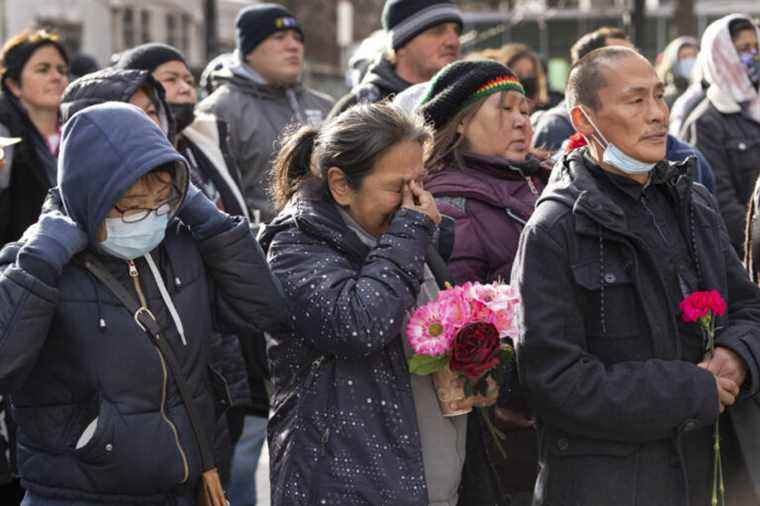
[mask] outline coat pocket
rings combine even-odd
[[[639,446],[635,444],[591,439],[565,435],[550,435],[545,440],[547,447],[544,451],[546,466],[542,472],[548,500],[544,504],[574,506],[635,506],[638,477],[637,468]]]
[[[591,337],[609,339],[632,339],[639,335],[641,319],[635,284],[626,264],[608,262],[603,267],[597,259],[572,266],[573,277],[580,290],[584,308],[587,334]]]
[[[88,430],[94,422],[90,422],[81,435],[74,451],[80,461],[91,463],[99,463],[105,461],[113,450],[114,420],[115,415],[113,406],[108,402],[101,400],[99,407],[98,414],[94,421],[96,421],[95,428],[87,435]]]
[[[760,150],[760,140],[753,139],[748,136],[747,138],[737,138],[729,139],[726,143],[726,148],[731,164],[731,175],[736,192],[741,202],[747,202],[751,196],[755,181],[760,170],[760,159],[758,159],[757,154]]]

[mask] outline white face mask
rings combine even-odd
[[[143,256],[154,249],[163,241],[168,221],[168,214],[158,216],[152,211],[145,219],[134,223],[126,223],[120,218],[107,218],[105,222],[107,233],[107,239],[100,243],[100,247],[109,254],[125,260],[131,260]]]
[[[691,74],[696,63],[696,58],[684,58],[678,61],[677,61],[673,68],[673,71],[676,75],[686,79],[691,79]]]
[[[608,141],[594,123],[583,107],[579,108],[586,118],[591,124],[598,135],[595,139],[604,147],[603,162],[614,167],[627,174],[644,174],[650,172],[657,163],[650,163],[642,162],[626,154],[616,146]]]

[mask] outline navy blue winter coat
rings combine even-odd
[[[107,504],[168,504],[179,490],[191,491],[202,473],[199,453],[188,416],[170,372],[163,366],[159,351],[108,289],[74,261],[65,266],[56,284],[46,283],[41,273],[21,268],[16,260],[20,244],[9,244],[0,253],[0,392],[12,392],[13,412],[18,424],[18,465],[23,485],[36,494],[52,498],[95,501]],[[148,306],[157,317],[164,337],[174,350],[191,390],[207,436],[212,439],[217,414],[212,396],[212,372],[208,366],[209,341],[213,329],[272,330],[286,316],[264,258],[244,219],[230,216],[205,239],[197,239],[177,219],[171,221],[164,240],[152,253],[185,329],[187,344],[183,345],[144,257],[135,260]],[[59,167],[60,192],[66,212],[87,232],[91,250],[118,281],[134,294],[126,262],[102,253],[95,247],[97,229],[117,200],[137,179],[157,166],[171,162],[186,182],[186,164],[157,127],[133,119],[112,121],[112,110],[93,108],[77,113],[64,128]],[[76,449],[78,439],[97,416],[97,429],[85,446]]]
[[[270,468],[273,506],[329,504],[333,505],[426,506],[428,502],[418,427],[409,375],[400,336],[405,314],[414,306],[423,276],[426,249],[431,243],[435,226],[430,219],[414,210],[400,209],[375,248],[369,249],[343,222],[334,204],[319,192],[297,194],[261,236],[273,272],[280,280],[293,308],[296,332],[271,336],[267,346],[274,389],[269,427]]]

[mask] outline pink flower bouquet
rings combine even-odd
[[[419,375],[432,375],[444,416],[453,416],[468,412],[473,408],[453,409],[452,401],[461,401],[474,394],[487,395],[490,381],[492,388],[504,383],[505,365],[513,359],[513,349],[504,339],[517,337],[518,331],[517,310],[521,302],[515,289],[504,283],[481,284],[469,282],[462,285],[449,288],[439,293],[438,297],[415,311],[408,322],[406,336],[414,353],[409,359],[409,368],[411,373]]]

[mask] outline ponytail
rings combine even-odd
[[[323,123],[319,129],[304,126],[283,136],[282,146],[273,163],[271,195],[278,213],[307,181],[318,182],[326,192],[326,198],[332,199],[327,180],[327,171],[332,167],[338,167],[345,174],[347,183],[355,190],[359,189],[365,177],[373,171],[377,158],[393,146],[403,141],[414,141],[427,148],[433,135],[420,115],[410,115],[390,103],[357,104]]]
[[[316,139],[319,133],[318,129],[308,126],[303,126],[298,129],[286,134],[281,148],[273,163],[273,182],[271,190],[271,194],[277,210],[281,210],[299,188],[302,182],[313,174],[311,169],[313,153]]]

